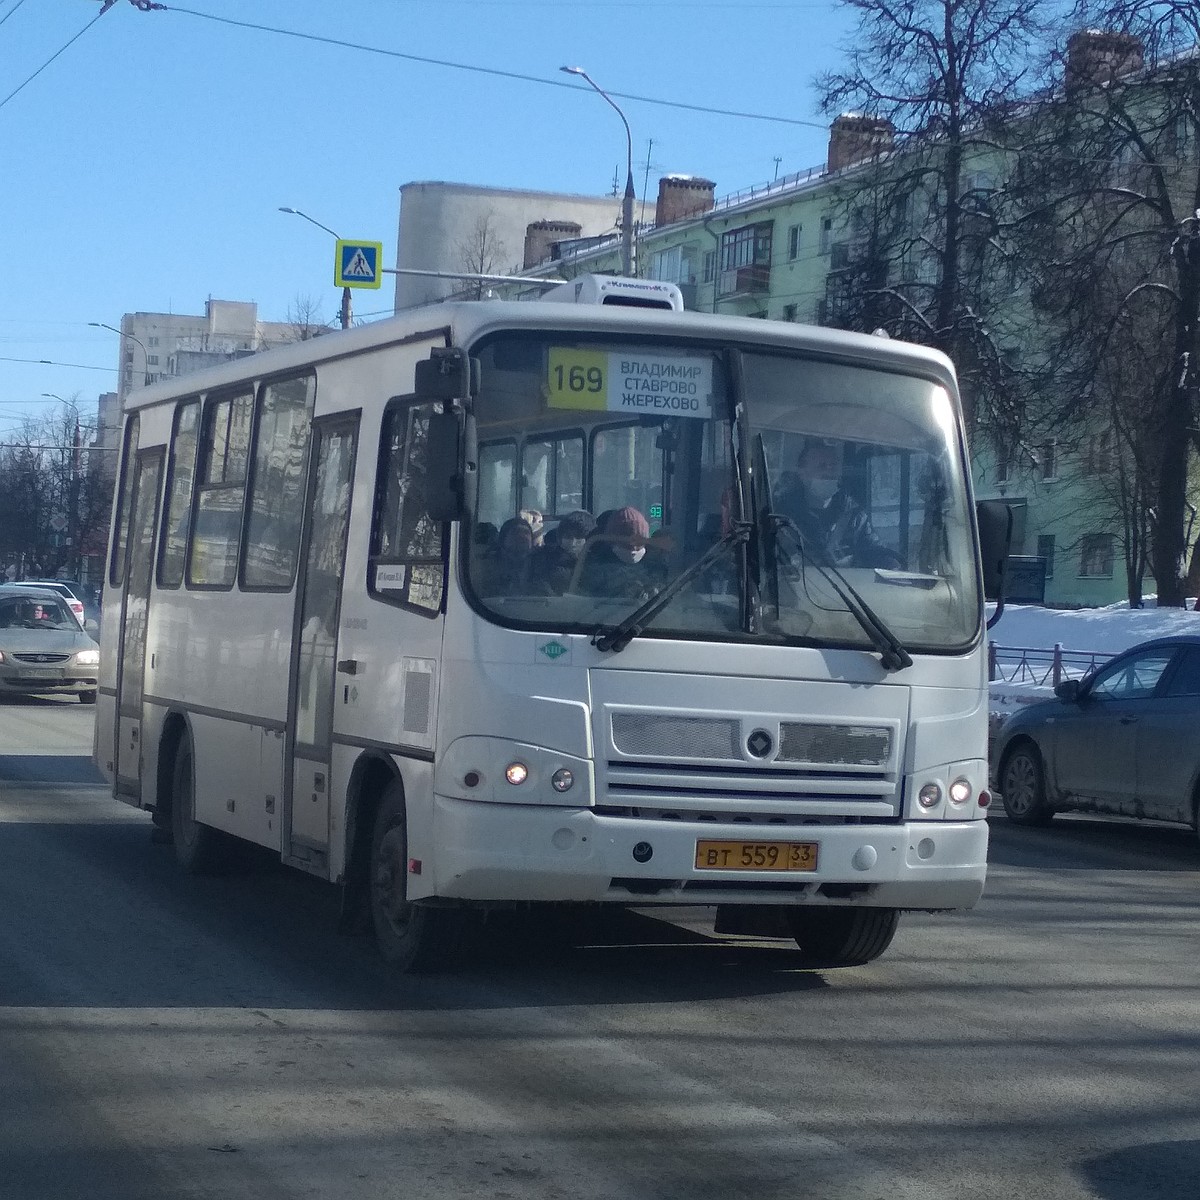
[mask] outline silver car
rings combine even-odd
[[[1175,637],[1144,643],[1119,655],[1079,680],[1064,680],[1057,688],[1057,699],[1020,709],[1002,726],[992,748],[993,775],[1008,818],[1018,824],[1046,825],[1058,810],[1080,810],[1200,825],[1200,637]]]
[[[0,692],[18,692],[28,694],[72,693],[78,695],[81,703],[91,704],[96,702],[99,664],[99,648],[95,640],[85,631],[60,595],[54,590],[32,586],[9,585],[0,590]]]

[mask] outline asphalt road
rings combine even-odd
[[[398,979],[378,963],[368,939],[338,936],[335,894],[312,879],[267,864],[225,879],[188,879],[177,870],[169,847],[150,845],[148,817],[109,799],[89,766],[92,710],[68,701],[14,700],[0,706],[0,1196],[5,1200],[400,1198],[407,1200],[720,1200],[743,1198],[1194,1200],[1200,1190],[1200,844],[1185,830],[1075,818],[1032,832],[993,821],[993,863],[986,899],[972,914],[909,916],[887,956],[866,969],[801,971],[787,945],[713,937],[681,909],[665,920],[634,913],[589,948],[538,954],[536,936],[498,928],[465,971],[451,978]]]

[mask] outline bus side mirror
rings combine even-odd
[[[986,500],[977,502],[976,509],[985,599],[1001,602],[1003,598],[1007,560],[1010,552],[1013,519],[1011,507],[1004,500]]]
[[[414,387],[416,396],[425,401],[443,401],[466,400],[478,390],[479,362],[469,357],[463,349],[456,347],[433,347],[428,359],[418,361],[415,366]]]
[[[428,514],[434,521],[451,521],[461,518],[465,510],[463,479],[461,414],[456,411],[431,414],[428,425],[425,464],[425,501]]]

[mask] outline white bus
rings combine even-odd
[[[140,390],[128,399],[104,601],[95,757],[119,798],[148,810],[187,871],[218,869],[239,838],[342,888],[345,917],[369,918],[384,956],[410,971],[445,962],[473,910],[547,903],[713,906],[717,932],[794,937],[807,961],[864,964],[888,947],[901,911],[970,908],[985,884],[987,790],[984,598],[1007,548],[974,513],[953,367],[937,352],[878,338],[760,320],[697,314],[612,284],[571,291],[580,301],[451,303],[274,350]]]

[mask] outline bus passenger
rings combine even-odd
[[[495,543],[480,560],[480,568],[476,577],[480,596],[506,596],[527,595],[531,592],[530,569],[534,543],[534,532],[529,523],[520,517],[514,517],[504,522],[500,529]]]
[[[649,522],[636,507],[628,506],[613,513],[606,521],[603,533],[596,534],[588,545],[579,580],[579,591],[590,595],[619,598],[645,599],[655,592],[658,575],[655,565],[647,556],[647,545],[650,540]]]
[[[590,513],[579,510],[566,515],[546,538],[543,546],[535,551],[531,570],[535,578],[550,594],[561,595],[569,589],[588,539],[597,525]]]

